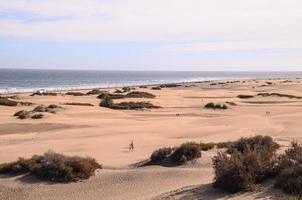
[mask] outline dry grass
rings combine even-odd
[[[78,96],[84,96],[87,94],[80,92],[68,92],[66,93],[65,94],[65,95]]]
[[[70,182],[77,181],[83,179],[87,179],[92,176],[97,169],[101,169],[103,167],[97,163],[95,159],[88,157],[71,156],[67,156],[50,151],[49,151],[42,155],[35,155],[28,159],[20,158],[16,161],[11,163],[5,163],[0,165],[0,174],[28,174],[36,177],[40,179],[49,181],[58,182]]]

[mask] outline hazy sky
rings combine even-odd
[[[283,70],[302,70],[302,0],[0,0],[0,67],[9,68],[35,68],[44,69],[48,68],[71,69],[140,70]]]

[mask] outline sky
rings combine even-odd
[[[180,70],[189,71],[193,70],[202,71],[302,71],[302,0],[296,0],[47,0],[0,0],[0,68],[64,69],[131,70]]]

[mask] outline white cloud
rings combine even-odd
[[[136,41],[193,41],[206,42],[213,41],[246,40],[269,41],[267,46],[274,46],[276,40],[285,43],[290,40],[300,40],[302,33],[302,0],[296,0],[207,0],[54,0],[50,1],[32,0],[0,0],[0,12],[13,12],[29,13],[46,16],[60,16],[64,19],[57,21],[44,21],[32,23],[23,23],[22,19],[0,19],[0,36],[27,37],[69,41]],[[225,41],[224,45],[228,46],[233,45]],[[192,47],[194,48],[200,48],[199,43]],[[242,49],[244,44],[237,44]],[[227,48],[220,45],[220,49]]]

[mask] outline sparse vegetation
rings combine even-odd
[[[73,102],[69,103],[64,103],[64,105],[68,105],[81,106],[95,106],[93,104],[87,103]]]
[[[57,96],[57,93],[53,92],[42,92],[38,91],[33,93],[29,96],[36,96],[34,95],[43,96]]]
[[[255,96],[251,95],[238,95],[237,97],[241,99],[246,99],[253,98]]]
[[[155,163],[160,163],[162,162],[170,156],[173,150],[173,148],[169,147],[165,147],[154,151],[151,155],[150,158],[152,163],[157,164]]]
[[[127,98],[155,98],[155,95],[151,94],[152,93],[137,91],[132,91],[134,92],[130,92],[124,96]]]
[[[100,107],[112,108],[110,107],[113,105],[113,101],[110,96],[105,95],[103,99],[100,103],[100,105],[99,103]]]
[[[206,104],[204,107],[204,108],[209,109],[228,109],[228,107],[224,104],[215,104],[211,102],[211,103]]]
[[[161,90],[161,87],[155,86],[150,89],[154,90]]]
[[[167,84],[162,84],[158,87],[162,88],[166,88],[179,87],[183,85],[173,83],[169,83]]]
[[[111,94],[106,92],[102,92],[102,94],[101,92],[97,98],[102,99],[104,99],[106,96],[112,99],[121,99],[125,98],[125,95],[121,94]]]
[[[302,97],[298,96],[285,94],[275,93],[258,93],[257,96],[268,97],[272,96],[285,97],[292,99],[292,98],[297,99],[301,99]]]
[[[0,165],[0,174],[28,174],[36,177],[40,179],[55,182],[72,182],[77,181],[83,179],[87,179],[92,176],[97,169],[101,169],[102,167],[95,159],[88,157],[68,156],[49,151],[42,155],[35,155],[28,159],[20,158],[16,162],[6,163]]]
[[[98,89],[94,89],[92,90],[87,92],[86,94],[89,95],[96,95],[101,93],[102,92]]]
[[[39,105],[32,110],[32,112],[43,112],[56,113],[57,110],[62,108],[61,106],[54,104],[52,104],[48,106],[43,105]]]
[[[19,119],[25,119],[29,118],[31,113],[30,112],[25,110],[22,110],[17,112],[13,115]]]
[[[70,92],[65,93],[65,95],[78,96],[84,96],[87,94],[80,92],[74,92],[70,91]]]
[[[42,114],[35,114],[30,117],[33,119],[40,119],[44,117],[44,115]]]
[[[16,101],[12,100],[7,97],[0,97],[0,105],[2,106],[6,106],[15,107],[19,105],[24,106],[28,106],[33,105],[33,103],[27,102]]]
[[[152,109],[161,108],[158,106],[156,106],[149,102],[135,102],[129,101],[131,102],[124,102],[113,104],[109,107],[112,109],[125,110],[133,110],[148,109]]]

